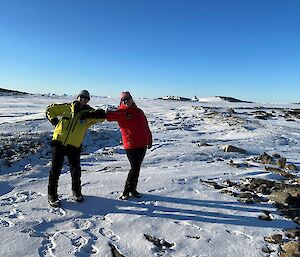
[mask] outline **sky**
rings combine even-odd
[[[145,97],[154,98],[169,95],[188,97],[229,96],[244,100],[262,102],[299,102],[300,88],[300,1],[294,0],[133,0],[0,0],[0,87],[36,93],[75,94],[82,89],[88,89],[92,95],[107,96],[118,96],[123,90],[129,90],[134,97]]]

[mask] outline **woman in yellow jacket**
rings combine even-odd
[[[72,179],[72,190],[75,200],[79,202],[83,201],[83,197],[81,191],[81,177],[80,156],[81,146],[85,136],[86,130],[95,123],[104,121],[105,117],[105,111],[103,110],[102,115],[98,116],[100,118],[82,118],[81,115],[94,109],[90,107],[87,103],[90,99],[90,93],[86,90],[82,90],[79,94],[76,101],[70,103],[60,104],[52,104],[47,107],[46,114],[47,118],[55,127],[51,143],[52,149],[52,164],[49,176],[48,193],[48,201],[51,206],[56,207],[60,206],[60,202],[58,198],[57,190],[60,173],[63,166],[64,156],[67,156],[69,161],[70,171]]]

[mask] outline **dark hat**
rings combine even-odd
[[[129,93],[131,92],[126,91],[124,92],[122,92],[120,96],[121,100],[123,98],[132,98],[131,94]]]
[[[80,96],[90,99],[90,95],[88,91],[87,90],[83,90],[79,92],[81,93],[78,94],[78,98]]]

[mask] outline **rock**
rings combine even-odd
[[[276,251],[271,249],[267,246],[265,246],[261,249],[264,253],[268,253],[269,254],[274,252]]]
[[[185,236],[192,239],[197,239],[198,240],[202,238],[201,236],[193,235],[194,236],[190,235]]]
[[[298,178],[293,178],[295,179],[291,182],[294,183],[297,185],[300,184],[300,177]]]
[[[237,193],[232,191],[233,190],[229,190],[226,188],[223,189],[222,190],[221,188],[220,193],[225,194],[226,194],[236,197],[240,194]]]
[[[272,254],[270,253],[274,252],[276,251],[271,249],[267,246],[264,246],[262,249],[263,252],[268,254]]]
[[[266,153],[265,152],[259,156],[258,159],[259,160],[264,164],[275,164],[275,163],[272,157]]]
[[[259,193],[266,195],[268,195],[272,192],[272,188],[268,187],[266,184],[262,184],[256,188],[256,192]]]
[[[163,239],[160,239],[150,235],[144,234],[145,238],[149,241],[151,242],[155,245],[162,248],[167,247],[165,248],[170,248],[174,246],[175,245],[174,243],[170,243]]]
[[[300,243],[295,241],[292,241],[285,243],[282,245],[281,244],[281,248],[283,252],[280,252],[280,257],[299,257],[300,255]]]
[[[284,231],[287,237],[289,238],[293,238],[300,237],[300,229],[298,228],[299,229],[295,228],[297,229],[288,229]]]
[[[230,145],[225,145],[224,148],[224,152],[236,152],[241,153],[245,153],[247,152],[243,149]]]
[[[222,184],[228,187],[236,186],[238,184],[235,182],[233,182],[228,179],[224,181],[223,180]]]
[[[273,158],[279,159],[277,158],[282,158],[280,154],[274,153],[276,154],[271,155],[273,156]]]
[[[241,198],[252,198],[253,194],[252,196],[252,193],[246,192],[244,193],[240,193],[239,196]]]
[[[125,257],[125,256],[121,254],[115,245],[109,242],[109,246],[111,247],[111,252],[113,256],[114,257]]]
[[[286,158],[280,158],[275,161],[276,165],[277,165],[281,168],[285,168],[286,162]]]
[[[201,147],[212,146],[212,145],[205,142],[201,142],[197,144],[200,148]]]
[[[263,190],[263,186],[264,187],[267,194],[270,194],[273,190],[278,188],[280,184],[280,183],[264,179],[248,178],[244,180],[242,184],[240,184],[238,188],[242,191],[248,191],[260,193],[260,190]]]
[[[299,225],[300,225],[300,216],[298,216],[294,218],[293,221]]]
[[[299,198],[300,200],[300,187],[290,187],[288,188],[284,188],[283,191],[284,192],[291,194],[291,196],[296,197],[294,198]]]
[[[251,204],[253,204],[255,202],[253,198],[242,198],[238,197],[238,201],[242,203]]]
[[[234,163],[233,160],[230,160],[229,163],[229,165],[237,168],[247,168],[251,167],[251,165],[247,163]]]
[[[264,210],[262,215],[259,215],[258,218],[262,220],[269,221],[273,220],[272,219],[270,215],[272,213],[269,211]]]
[[[278,174],[282,176],[287,178],[291,178],[291,179],[296,177],[295,175],[291,174],[280,169],[279,168],[269,167],[266,166],[265,169],[266,171],[270,171],[276,174]]]
[[[276,202],[277,203],[287,204],[289,201],[291,197],[291,194],[285,192],[279,191],[275,191],[270,194],[269,199]]]
[[[279,244],[283,242],[282,237],[282,235],[280,234],[275,234],[270,236],[264,237],[264,239],[265,241],[271,243],[275,244]]]
[[[289,164],[284,167],[287,169],[293,171],[297,171],[298,170],[296,166],[297,165],[291,164]]]
[[[207,181],[200,179],[200,182],[213,187],[216,189],[222,189],[226,187],[221,185],[220,185],[214,181]]]
[[[226,111],[230,114],[236,114],[235,110],[231,108],[230,108]]]

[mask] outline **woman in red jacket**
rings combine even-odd
[[[137,186],[140,169],[142,163],[147,149],[152,148],[152,134],[149,128],[147,119],[143,111],[137,107],[135,103],[132,98],[131,94],[127,91],[121,93],[121,99],[120,104],[118,110],[114,111],[108,111],[106,117],[108,121],[117,121],[119,125],[122,136],[123,145],[130,163],[131,167],[125,185],[123,193],[119,199],[126,200],[131,196],[139,198],[142,196],[137,190]]]

